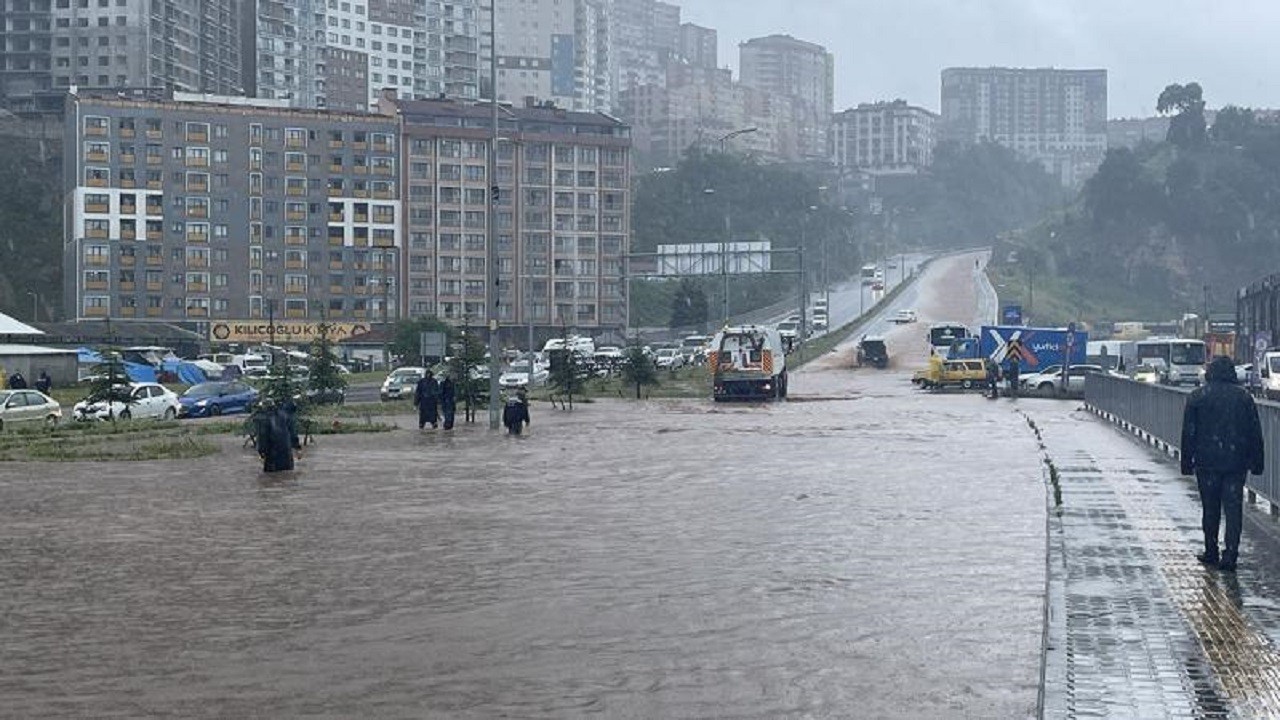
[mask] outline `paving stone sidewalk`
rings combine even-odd
[[[1044,453],[1056,466],[1062,501],[1060,513],[1049,504],[1048,607],[1043,705],[1045,718],[1280,718],[1280,549],[1280,532],[1263,509],[1247,509],[1239,572],[1233,575],[1200,566],[1194,555],[1201,548],[1200,509],[1193,481],[1180,475],[1175,463],[1091,414],[1050,401],[1023,401],[1018,409],[1038,427]]]

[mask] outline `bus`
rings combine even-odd
[[[1207,351],[1206,344],[1202,340],[1170,338],[1157,338],[1137,342],[1136,353],[1138,364],[1156,365],[1160,370],[1160,380],[1163,384],[1174,385],[1190,384],[1199,386],[1204,380]]]
[[[863,265],[860,272],[861,285],[872,285],[877,279],[878,267],[875,263]]]
[[[933,324],[928,329],[927,341],[931,349],[931,353],[947,359],[954,341],[972,337],[968,327],[962,324],[951,322]]]

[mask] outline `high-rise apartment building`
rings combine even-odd
[[[836,114],[832,122],[833,160],[840,168],[854,168],[877,174],[904,174],[915,173],[932,164],[933,149],[936,143],[935,131],[938,115],[926,109],[910,105],[901,99],[896,101],[863,104]]]
[[[610,0],[495,0],[497,13],[498,73],[497,97],[499,101],[521,104],[528,98],[551,102],[560,107],[581,111],[607,110],[611,107],[613,82],[612,65],[613,50],[610,44]]]
[[[1099,69],[1077,70],[1042,68],[994,68],[947,68],[941,74],[941,133],[944,139],[965,142],[991,141],[1011,148],[1024,157],[1040,162],[1066,186],[1078,185],[1094,173],[1105,155],[1107,144],[1107,71]]]
[[[121,318],[190,323],[222,319],[380,320],[397,318],[402,226],[397,121],[384,116],[287,108],[286,102],[179,95],[163,101],[124,99],[113,93],[98,97],[69,94],[65,114],[64,306],[70,319]]]
[[[692,66],[696,67],[713,69],[718,67],[718,38],[716,29],[703,27],[692,23],[682,23],[679,30],[679,43],[677,53],[680,60]]]
[[[384,101],[382,109],[400,120],[406,183],[407,260],[405,273],[408,311],[413,316],[433,315],[453,324],[486,324],[488,223],[494,222],[499,278],[497,317],[505,332],[522,342],[530,325],[542,336],[559,333],[562,326],[587,331],[621,328],[625,326],[627,299],[623,268],[630,237],[629,127],[606,115],[535,106],[501,107],[501,142],[498,147],[495,179],[487,177],[491,108],[488,104],[443,100]],[[497,186],[496,204],[490,191]]]
[[[613,90],[615,103],[620,93],[641,85],[660,84],[665,81],[665,69],[672,56],[678,51],[679,41],[680,7],[656,0],[610,0],[609,31]]]
[[[828,156],[826,134],[834,106],[834,57],[820,45],[796,39],[788,35],[771,35],[749,40],[740,44],[740,76],[742,84],[769,94],[792,96],[798,100],[801,108],[798,131],[800,155],[812,158]]]
[[[250,95],[289,101],[290,106],[363,111],[374,107],[384,88],[394,89],[401,97],[436,97],[440,95],[473,99],[479,97],[481,52],[480,39],[484,11],[479,0],[456,0],[446,3],[405,0],[258,0],[250,34],[254,39],[253,52],[245,58],[245,75],[252,79]]]
[[[243,2],[233,0],[0,0],[0,98],[11,107],[34,110],[41,100],[56,97],[60,108],[62,94],[71,86],[107,88],[142,87],[221,94],[243,94],[241,41]]]

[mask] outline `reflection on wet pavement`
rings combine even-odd
[[[1280,716],[1280,657],[1269,634],[1278,627],[1273,608],[1246,609],[1246,597],[1269,606],[1255,559],[1266,553],[1246,535],[1239,576],[1204,568],[1193,555],[1201,546],[1198,505],[1193,484],[1178,477],[1177,469],[1084,413],[1065,413],[1059,403],[1024,401],[1021,406],[1042,428],[1048,452],[1059,468],[1063,490],[1063,510],[1051,520],[1051,601],[1046,680],[1046,717],[1219,718],[1271,718]],[[1052,586],[1060,584],[1056,603]]]

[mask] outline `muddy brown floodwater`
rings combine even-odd
[[[237,450],[194,462],[0,465],[0,716],[17,717],[683,717],[1027,717],[1035,708],[1044,582],[1044,488],[1032,437],[1011,407],[972,396],[933,397],[914,393],[903,373],[816,368],[795,377],[796,403],[721,406],[702,400],[638,403],[602,400],[565,413],[536,406],[530,435],[511,439],[476,428],[420,434],[406,416],[393,434],[324,438],[288,477],[263,477],[250,456]],[[941,263],[925,281],[947,282],[966,265]]]

